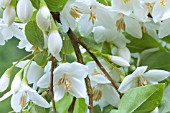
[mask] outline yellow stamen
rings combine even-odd
[[[101,99],[102,95],[102,91],[98,89],[93,89],[93,100],[95,101],[99,101]]]
[[[124,0],[124,2],[125,4],[129,2],[131,0]]]
[[[26,93],[23,93],[20,99],[20,103],[19,103],[23,109],[26,105],[27,95]]]
[[[160,0],[160,4],[161,6],[165,6],[166,4],[165,0]]]
[[[125,26],[124,19],[122,18],[116,21],[117,30],[120,32],[121,30],[125,31]]]

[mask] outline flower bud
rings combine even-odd
[[[11,0],[0,0],[0,7],[6,8],[6,7],[10,4]]]
[[[50,53],[55,57],[56,57],[56,59],[60,61],[61,59],[59,53],[61,51],[62,45],[62,40],[60,35],[57,30],[52,31],[49,35],[48,42],[48,48]]]
[[[122,48],[119,48],[118,51],[119,56],[123,58],[129,62],[130,62],[131,56],[131,54],[128,48],[126,47]]]
[[[7,69],[0,79],[0,92],[2,92],[6,90],[9,84],[10,78],[12,71],[13,68],[8,68],[10,69]]]
[[[9,25],[10,26],[14,21],[16,16],[15,7],[13,6],[7,6],[5,10],[4,9],[3,18],[4,23]]]
[[[36,17],[36,22],[39,28],[43,31],[48,31],[50,28],[50,12],[48,8],[46,7],[48,6],[42,6],[38,11]]]
[[[13,80],[11,85],[11,89],[12,93],[16,93],[21,86],[21,84],[22,80],[21,80],[23,69],[21,69],[15,76]]]
[[[120,66],[130,66],[129,62],[124,59],[124,58],[117,56],[110,56],[110,60],[114,63]]]
[[[29,21],[32,16],[33,11],[33,7],[31,1],[29,0],[19,0],[18,4],[17,5],[17,13],[20,20],[25,23]]]

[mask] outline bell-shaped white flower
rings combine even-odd
[[[60,35],[57,30],[52,31],[49,35],[48,42],[48,48],[50,53],[55,57],[56,57],[56,59],[60,61],[61,59],[59,54],[61,50],[62,46],[62,40]]]
[[[64,97],[65,92],[67,92],[76,97],[77,98],[85,98],[86,96],[86,88],[84,78],[87,76],[88,72],[88,67],[79,63],[75,62],[71,63],[65,63],[58,66],[54,71],[54,82],[53,80],[54,88],[54,97],[55,101],[58,101]],[[38,82],[38,86],[41,87],[45,87],[45,82],[46,83],[50,76],[49,77],[48,74],[44,76],[39,80],[42,82]],[[48,84],[46,84],[46,85],[50,85]],[[47,77],[48,79],[46,79]]]
[[[93,95],[94,105],[100,105],[101,109],[106,106],[110,104],[116,107],[118,106],[118,103],[120,99],[119,95],[113,86],[110,85],[111,83],[104,75],[96,64],[95,62],[89,62],[85,65],[87,65],[89,69],[89,77],[91,81],[91,85],[93,89]],[[111,67],[109,67],[107,63],[102,60],[100,61],[107,71],[109,72],[111,71]],[[86,97],[87,101],[89,100]]]
[[[6,7],[3,14],[3,19],[4,23],[9,25],[9,26],[14,22],[16,15],[15,7],[11,5],[10,5]]]
[[[149,84],[157,84],[158,82],[163,80],[170,76],[170,72],[169,72],[162,70],[150,70],[146,72],[145,72],[147,68],[147,66],[142,66],[140,67],[139,67],[131,74],[125,77],[119,88],[119,91],[123,93],[125,93],[128,89],[133,88],[139,86],[143,86]]]
[[[11,0],[0,0],[0,7],[6,8],[6,7],[10,4]]]
[[[51,25],[50,18],[50,12],[47,6],[42,6],[38,11],[36,15],[36,22],[39,28],[43,31],[48,31],[49,30]]]
[[[10,68],[8,69],[7,69],[1,77],[0,80],[0,92],[2,92],[6,90],[9,84],[11,73],[13,69],[14,68]]]
[[[23,70],[22,70],[18,72],[15,77],[12,83],[11,90],[5,94],[0,98],[0,102],[12,95],[11,101],[11,105],[12,109],[16,112],[20,112],[24,108],[26,107],[28,102],[31,101],[35,104],[42,107],[47,108],[51,107],[50,106],[46,100],[42,97],[34,90],[30,87],[23,81],[21,81],[21,76],[23,75],[21,75]]]
[[[32,4],[30,0],[19,0],[17,4],[17,13],[19,18],[23,23],[24,21],[24,23],[29,21],[31,17],[33,12],[33,8]]]

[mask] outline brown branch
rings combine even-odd
[[[55,57],[52,57],[51,71],[50,78],[50,85],[49,86],[52,97],[52,101],[53,109],[54,110],[53,113],[57,113],[56,110],[56,108],[54,98],[53,84],[53,72],[55,68],[55,65],[56,61]]]
[[[74,36],[74,40],[78,43],[84,48],[85,48],[90,55],[93,59],[104,74],[111,82],[111,83],[116,89],[120,96],[121,98],[122,96],[122,95],[118,90],[119,87],[116,83],[111,77],[102,65],[97,58],[91,49],[82,41],[78,38],[77,37],[71,30],[68,32],[72,32],[70,33],[73,38]]]
[[[71,30],[70,28],[69,31],[67,33],[70,38],[72,44],[76,54],[77,59],[79,63],[84,64],[82,55],[79,48],[76,36]],[[87,91],[89,98],[89,109],[90,113],[93,113],[93,94],[92,87],[91,86],[89,77],[88,76],[85,78],[86,88],[87,86]],[[69,109],[69,113],[72,113],[74,109],[74,103],[75,105],[74,98],[76,97],[74,97],[71,105]]]

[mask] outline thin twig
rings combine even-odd
[[[76,36],[75,35],[71,30],[70,28],[69,31],[67,33],[70,38],[71,41],[76,54],[77,59],[79,63],[84,64],[82,55],[79,48],[78,43],[76,39]],[[92,87],[91,86],[89,77],[88,76],[85,78],[86,88],[87,86],[87,91],[89,98],[89,109],[90,113],[93,113],[93,96]],[[75,102],[72,102],[72,103],[69,109],[69,113],[72,113],[74,109],[74,106]]]
[[[115,88],[119,94],[121,98],[122,96],[122,95],[118,90],[119,87],[116,83],[111,77],[102,65],[97,58],[91,49],[82,41],[78,38],[77,37],[70,29],[69,31],[72,37],[74,37],[74,41],[75,39],[76,43],[78,43],[84,48],[85,48],[90,55],[93,59],[104,74],[111,82],[111,83]]]
[[[56,108],[54,98],[53,84],[53,72],[55,68],[55,65],[56,61],[55,57],[52,57],[51,71],[50,78],[50,89],[52,97],[52,101],[53,109],[54,110],[53,113],[57,113],[56,110]]]

